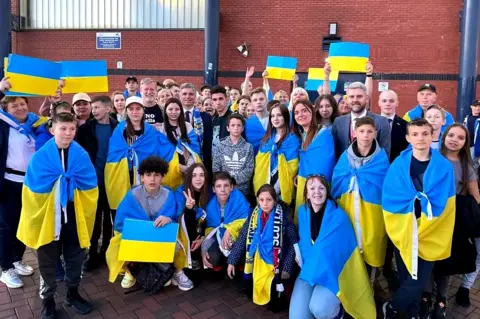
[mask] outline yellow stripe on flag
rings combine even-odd
[[[328,57],[328,63],[330,63],[332,70],[336,70],[341,71],[348,72],[365,73],[367,64],[369,59],[365,57]]]
[[[98,77],[71,77],[65,78],[65,85],[62,91],[63,94],[67,94],[81,92],[96,93],[105,92],[109,92],[108,83],[108,78],[103,76]]]
[[[55,96],[56,92],[59,82],[57,79],[52,79],[21,74],[6,72],[6,76],[10,77],[9,79],[12,89],[16,92],[25,92],[29,94],[44,96]]]
[[[150,242],[142,241],[126,240],[122,239],[120,243],[120,247],[118,256],[118,260],[123,261],[149,262],[153,262],[172,263],[174,258],[175,248],[176,242]]]
[[[267,67],[268,77],[268,78],[272,79],[285,80],[292,81],[296,71],[295,69],[287,69],[271,67]]]

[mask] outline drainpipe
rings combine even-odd
[[[0,59],[1,57],[0,66],[0,81],[4,76],[4,65],[3,61],[4,57],[8,57],[11,52],[11,0],[0,1]]]
[[[478,46],[480,27],[480,0],[464,0],[461,19],[461,35],[460,58],[460,66],[458,82],[456,117],[457,121],[462,122],[466,115],[470,113],[470,108],[471,102],[475,99],[476,91],[476,83],[478,63]]]
[[[204,73],[204,82],[211,86],[218,84],[219,44],[220,11],[220,0],[206,0],[205,24],[204,37],[205,58]]]

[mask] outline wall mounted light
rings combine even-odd
[[[249,47],[245,41],[241,44],[242,45],[237,46],[237,49],[244,57],[248,57],[249,52],[248,49]]]
[[[336,37],[337,35],[338,23],[334,22],[331,22],[329,25],[329,36]]]
[[[328,36],[323,37],[322,46],[322,50],[324,51],[328,51],[331,43],[339,42],[343,39],[342,38],[338,36],[338,23],[336,22],[330,22],[329,25]]]

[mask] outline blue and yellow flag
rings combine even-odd
[[[376,309],[372,290],[364,262],[358,247],[354,231],[348,218],[341,208],[337,208],[333,201],[327,200],[326,206],[319,234],[313,244],[311,234],[311,211],[305,204],[298,209],[298,223],[300,239],[299,243],[302,263],[299,278],[313,286],[318,285],[325,287],[338,297],[346,311],[355,319],[369,319],[376,318]]]
[[[254,152],[256,155],[258,151],[260,146],[260,143],[262,139],[266,132],[266,131],[263,127],[257,115],[252,115],[246,122],[245,127],[245,131],[246,141],[251,144],[254,150]]]
[[[228,229],[233,239],[236,240],[245,221],[251,210],[249,203],[244,196],[238,189],[234,188],[224,208],[224,214],[223,223],[221,216],[220,205],[216,196],[211,199],[207,205],[206,227],[206,235],[211,237],[210,233],[218,231],[221,238],[222,238],[226,229]]]
[[[160,216],[165,216],[170,218],[175,222],[176,208],[175,197],[172,191],[167,188],[165,188],[169,193],[167,199],[158,213],[151,216],[144,210],[133,194],[131,189],[126,195],[121,202],[116,213],[114,225],[114,236],[111,240],[106,253],[107,264],[109,269],[109,281],[114,282],[119,274],[124,268],[124,263],[131,260],[119,260],[119,251],[122,239],[122,235],[124,231],[124,224],[127,219],[131,219],[143,221],[153,221]],[[156,254],[152,251],[143,253],[150,254]],[[140,185],[136,187],[144,187]]]
[[[404,115],[403,119],[409,122],[416,119],[420,119],[424,117],[423,108],[419,105],[417,105],[417,106],[409,111]],[[450,113],[445,110],[445,116],[446,124],[442,126],[441,131],[444,132],[448,126],[449,126],[455,122],[453,117]]]
[[[455,198],[456,194],[452,164],[436,150],[431,150],[431,158],[423,177],[423,192],[417,191],[414,186],[410,173],[410,169],[412,157],[412,149],[407,149],[392,163],[385,180],[382,195],[382,203],[386,230],[389,237],[400,252],[403,261],[413,278],[417,278],[418,257],[428,261],[436,261],[445,259],[450,256],[455,218]],[[420,201],[422,211],[419,219],[415,218],[414,205],[416,198]]]
[[[301,149],[299,157],[299,169],[297,177],[296,210],[304,203],[304,191],[306,180],[309,175],[323,175],[330,183],[335,163],[335,147],[332,133],[328,128],[322,127],[320,131],[316,135],[307,149]],[[295,221],[297,220],[297,216],[295,213]]]
[[[201,162],[200,153],[200,145],[198,137],[193,129],[188,133],[189,143],[179,140],[176,146],[172,144],[164,133],[159,132],[157,138],[157,145],[159,156],[169,163],[169,168],[168,173],[163,177],[162,184],[169,187],[174,190],[183,184],[183,175],[180,170],[179,155],[188,152],[188,156],[193,156],[196,164]]]
[[[384,180],[389,167],[389,159],[383,149],[377,153],[366,163],[359,168],[352,167],[349,160],[348,149],[343,153],[339,159],[333,173],[332,182],[332,195],[342,209],[347,213],[354,228],[360,251],[366,263],[373,267],[380,267],[384,264],[387,242],[387,237],[383,217],[383,213],[381,203],[381,194]]]
[[[262,185],[270,183],[272,174],[278,174],[278,181],[280,189],[280,198],[289,205],[294,199],[294,179],[298,172],[299,163],[300,139],[293,133],[286,137],[279,147],[275,141],[275,133],[273,133],[271,139],[265,143],[261,144],[260,149],[255,158],[255,167],[253,181],[255,194]]]
[[[305,90],[316,91],[321,86],[323,86],[325,75],[323,68],[308,68],[308,76],[307,81],[305,85]],[[330,88],[331,92],[335,92],[337,85],[339,74],[339,70],[332,70],[330,74],[329,80]]]
[[[44,124],[48,121],[48,117],[41,117],[34,113],[30,112],[28,113],[27,118],[24,123],[21,123],[16,119],[11,114],[0,109],[0,120],[7,124],[13,129],[17,130],[19,133],[24,135],[30,139],[36,139],[37,134],[37,130]]]
[[[83,92],[88,93],[109,92],[107,72],[107,62],[104,60],[92,60],[90,61],[64,61],[60,62],[61,66],[61,79],[65,80],[65,84],[62,90],[63,94]]]
[[[63,168],[59,150],[54,139],[50,139],[40,150],[35,153],[29,163],[26,174],[22,194],[22,210],[17,233],[17,238],[30,248],[36,249],[53,241],[60,235],[61,225],[57,217],[63,214],[62,210],[66,208],[69,201],[74,203],[75,214],[79,243],[81,248],[86,248],[90,246],[90,240],[93,230],[98,198],[96,171],[86,151],[76,142],[72,142],[68,150],[67,171]]]
[[[109,148],[105,170],[105,186],[108,200],[111,209],[115,210],[132,186],[130,182],[130,170],[133,170],[133,177],[134,175],[133,185],[140,185],[140,178],[137,171],[140,162],[147,157],[153,155],[159,155],[159,151],[158,132],[151,125],[145,124],[144,132],[130,147],[127,143],[123,135],[126,125],[125,121],[118,124],[113,133],[110,139]]]
[[[352,42],[339,42],[330,44],[328,63],[330,63],[332,70],[337,70],[343,72],[365,73],[370,54],[370,47],[368,44]]]
[[[268,79],[274,79],[292,81],[294,76],[296,72],[297,63],[298,59],[293,57],[269,56],[267,58],[266,69],[268,72]]]

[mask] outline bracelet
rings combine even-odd
[[[366,74],[366,77],[373,77],[373,74]]]

